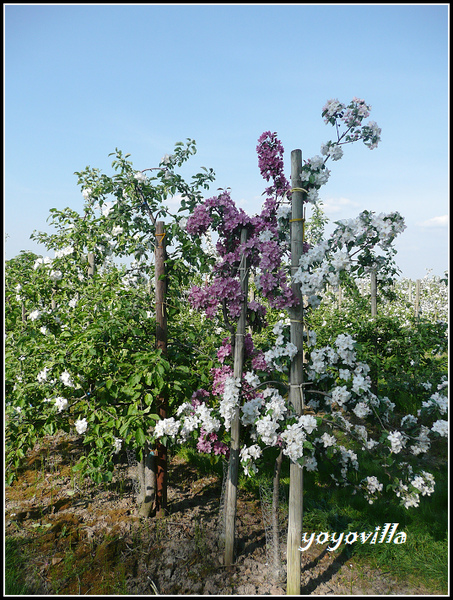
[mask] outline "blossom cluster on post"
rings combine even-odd
[[[404,220],[398,212],[375,215],[368,211],[364,211],[355,219],[345,220],[337,222],[337,227],[328,241],[324,241],[310,249],[300,257],[299,268],[293,275],[293,280],[301,285],[302,294],[307,297],[308,303],[315,307],[320,304],[323,291],[327,284],[335,288],[340,284],[341,271],[350,271],[353,265],[371,268],[384,257],[375,257],[370,264],[371,250],[376,247],[392,252],[391,244],[399,233],[405,229]]]

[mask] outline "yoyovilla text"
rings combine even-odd
[[[383,527],[377,525],[374,532],[360,532],[336,533],[324,532],[308,534],[305,532],[301,542],[306,546],[300,546],[299,550],[303,552],[309,549],[314,541],[317,544],[325,544],[329,543],[327,550],[332,551],[336,550],[343,543],[350,545],[357,542],[373,544],[391,543],[398,544],[402,544],[406,542],[407,536],[405,532],[397,532],[399,523],[385,523]]]

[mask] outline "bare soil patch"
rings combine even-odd
[[[71,466],[82,449],[77,438],[53,436],[34,448],[18,478],[6,491],[6,534],[18,541],[28,561],[23,577],[34,594],[81,595],[90,594],[161,595],[283,595],[287,592],[284,580],[275,580],[267,563],[266,540],[259,500],[241,491],[239,495],[237,517],[237,559],[232,567],[223,567],[223,554],[219,542],[219,503],[222,480],[216,475],[200,476],[195,468],[174,457],[169,464],[168,514],[162,518],[139,519],[132,484],[133,473],[127,462],[118,463],[113,483],[100,486],[77,480],[71,472]],[[302,554],[302,595],[384,595],[389,594],[426,595],[434,592],[395,579],[387,573],[361,567],[344,552],[332,553],[318,547]],[[283,542],[280,548],[283,567],[285,571],[285,547]]]

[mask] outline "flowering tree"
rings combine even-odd
[[[51,220],[57,232],[50,234],[39,233],[34,236],[56,255],[52,258],[25,253],[6,264],[7,313],[6,328],[7,470],[10,482],[26,451],[43,435],[72,430],[82,436],[86,451],[76,466],[96,481],[112,478],[114,455],[122,448],[136,449],[139,459],[150,437],[149,431],[157,421],[156,398],[171,391],[171,401],[176,403],[191,393],[205,377],[204,370],[210,363],[209,356],[193,367],[193,355],[203,356],[203,344],[198,343],[200,327],[207,332],[200,319],[189,315],[180,294],[180,282],[196,275],[195,265],[209,262],[199,250],[202,244],[191,241],[179,224],[182,215],[171,215],[164,203],[167,198],[180,193],[182,205],[190,206],[199,201],[200,191],[213,177],[212,170],[196,175],[188,185],[175,170],[195,152],[194,142],[178,144],[173,155],[164,156],[154,178],[133,170],[131,163],[117,150],[113,166],[117,173],[111,178],[90,167],[78,174],[85,203],[83,215],[69,209],[51,211]],[[153,273],[152,255],[155,243],[155,226],[158,217],[171,218],[166,232],[174,250],[168,259],[169,299],[170,311],[173,316],[170,336],[171,346],[165,358],[155,344],[154,295],[150,278]],[[118,265],[116,261],[124,256],[130,260],[128,265]],[[86,258],[93,258],[94,270]],[[178,259],[183,252],[188,261]],[[208,347],[210,335],[204,335]]]
[[[154,434],[186,441],[190,435],[198,436],[198,449],[224,453],[234,411],[239,405],[244,429],[241,457],[245,473],[255,472],[266,448],[279,446],[292,462],[308,470],[317,470],[330,476],[338,484],[351,486],[365,494],[371,504],[379,495],[394,493],[406,508],[418,505],[420,495],[430,495],[434,489],[433,476],[417,464],[435,441],[447,435],[445,385],[428,397],[417,414],[400,416],[393,413],[394,403],[387,397],[380,398],[372,392],[368,365],[358,359],[355,340],[349,335],[341,332],[330,346],[316,347],[316,333],[306,330],[305,413],[298,416],[288,403],[282,373],[286,372],[298,349],[288,341],[287,319],[274,326],[275,344],[266,350],[255,347],[251,335],[246,336],[244,374],[234,379],[228,359],[232,356],[233,339],[226,338],[218,353],[221,366],[215,370],[211,394],[205,389],[179,408],[176,417],[159,423]],[[398,212],[376,215],[366,210],[355,219],[340,222],[330,239],[313,246],[306,244],[297,270],[290,276],[288,268],[290,207],[288,201],[290,186],[283,173],[283,149],[275,134],[267,132],[260,137],[258,146],[259,166],[264,178],[271,182],[261,214],[251,217],[235,205],[226,191],[196,207],[187,223],[187,231],[195,237],[212,230],[218,234],[217,246],[218,258],[211,277],[204,286],[193,286],[190,299],[193,305],[213,319],[221,316],[230,333],[235,332],[235,321],[246,298],[241,295],[238,273],[241,257],[246,256],[253,271],[255,285],[263,300],[247,302],[250,328],[255,331],[265,324],[266,305],[278,309],[294,307],[298,302],[291,289],[291,282],[298,284],[308,312],[320,306],[326,284],[334,287],[351,274],[361,275],[366,269],[387,263],[394,255],[392,243],[405,226]],[[341,158],[344,145],[361,139],[371,150],[378,145],[380,130],[375,123],[363,124],[371,107],[356,97],[348,106],[330,100],[323,109],[324,120],[335,127],[337,139],[321,146],[321,155],[304,162],[300,175],[305,202],[316,203],[319,189],[331,175],[325,162]],[[239,234],[244,227],[248,230],[247,240],[241,244]],[[376,471],[368,473],[370,454]],[[267,384],[268,379],[280,381],[278,386]]]

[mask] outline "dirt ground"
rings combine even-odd
[[[24,580],[35,595],[113,595],[285,595],[285,581],[273,575],[268,559],[260,501],[240,491],[238,499],[236,563],[230,567],[223,566],[223,554],[219,542],[219,502],[222,480],[215,475],[199,477],[194,467],[178,459],[172,459],[169,466],[168,515],[162,518],[139,519],[132,482],[135,473],[127,462],[118,464],[113,483],[100,486],[78,481],[70,471],[75,457],[81,450],[77,438],[55,436],[34,449],[18,479],[5,492],[5,533],[17,540],[27,560]],[[302,553],[301,595],[428,595],[433,593],[396,580],[386,573],[360,567],[343,552],[327,552],[324,546]],[[285,570],[285,545],[283,539],[280,546],[283,574]]]

